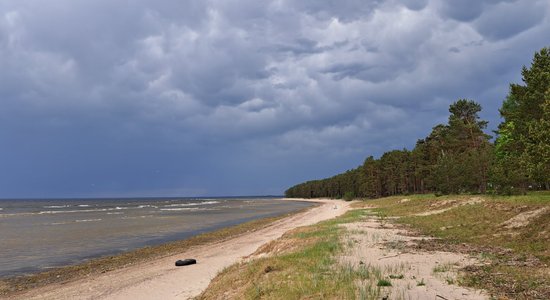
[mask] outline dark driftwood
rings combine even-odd
[[[176,266],[183,266],[195,264],[197,263],[195,259],[186,259],[182,260],[177,260],[175,263]]]

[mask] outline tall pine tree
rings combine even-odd
[[[523,67],[522,73],[524,85],[516,84],[510,84],[510,92],[499,111],[504,120],[498,127],[498,137],[495,144],[495,163],[492,172],[492,178],[498,192],[511,193],[517,191],[524,192],[530,186],[538,189],[543,188],[549,189],[550,175],[550,159],[547,151],[548,145],[548,124],[549,120],[547,104],[550,100],[550,48],[544,48],[535,54],[530,68]]]

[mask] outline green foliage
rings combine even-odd
[[[335,256],[342,253],[344,245],[341,236],[345,229],[341,224],[356,222],[365,216],[366,210],[351,210],[342,216],[313,225],[301,228],[294,232],[286,234],[278,240],[281,249],[285,249],[285,244],[293,247],[279,252],[275,255],[267,255],[229,267],[217,275],[207,290],[202,293],[197,299],[322,299],[355,299],[357,294],[363,294],[368,299],[380,299],[380,289],[375,286],[381,269],[363,265],[356,267],[339,263]],[[372,284],[358,288],[357,284],[359,280],[368,282]],[[267,267],[270,271],[266,272]]]
[[[478,117],[482,107],[474,101],[462,98],[450,105],[448,123],[436,125],[427,137],[417,141],[415,148],[411,151],[404,149],[385,152],[378,160],[369,155],[361,166],[330,178],[302,183],[288,189],[284,194],[288,197],[300,197],[307,198],[326,197],[351,199],[350,195],[365,198],[378,198],[386,196],[431,193],[438,195],[469,193],[486,193],[488,188],[492,193],[503,194],[524,194],[527,189],[550,189],[550,50],[544,47],[540,52],[536,53],[530,68],[523,68],[522,74],[525,85],[511,84],[510,93],[502,105],[500,112],[504,120],[498,127],[497,137],[494,145],[490,143],[490,136],[484,133],[488,123]]]
[[[532,178],[538,182],[549,184],[550,180],[550,87],[545,96],[545,102],[541,105],[543,113],[542,117],[539,119],[530,123],[529,130],[530,139],[526,141],[525,157],[528,171]]]
[[[480,105],[470,100],[459,100],[450,106],[449,125],[437,125],[426,139],[418,141],[416,147],[411,151],[405,149],[388,151],[378,159],[369,156],[361,166],[330,178],[302,183],[287,190],[285,194],[289,197],[301,197],[308,198],[323,197],[342,198],[349,200],[356,197],[373,198],[402,194],[409,194],[431,192],[438,192],[443,194],[468,192],[472,193],[485,192],[487,182],[489,165],[491,160],[492,147],[488,141],[489,137],[483,131],[487,122],[479,120],[478,113],[481,109]]]
[[[343,197],[344,200],[347,201],[351,201],[355,199],[355,194],[352,192],[346,192]]]
[[[452,265],[448,263],[446,264],[441,264],[434,267],[432,271],[434,273],[442,273],[451,271],[452,267]]]
[[[535,189],[550,188],[550,108],[550,48],[543,48],[540,52],[536,53],[530,68],[524,67],[522,71],[524,85],[510,84],[510,94],[503,103],[500,112],[504,120],[498,127],[498,135],[495,147],[495,164],[491,173],[495,192],[507,194],[517,192],[524,193],[528,186]]]
[[[381,286],[382,288],[382,286],[386,287],[388,286],[392,286],[391,282],[389,280],[381,279],[380,279],[377,284],[377,286]]]

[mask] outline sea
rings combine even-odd
[[[0,277],[19,275],[34,273],[52,268],[79,263],[89,259],[107,255],[112,255],[146,246],[156,245],[172,241],[188,238],[192,236],[257,219],[281,215],[311,206],[311,202],[283,201],[279,198],[269,197],[223,197],[221,198],[131,198],[101,199],[34,199],[0,200]]]

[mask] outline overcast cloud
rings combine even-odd
[[[449,104],[460,98],[474,99],[484,106],[483,116],[494,130],[499,121],[498,110],[511,82],[520,82],[522,65],[529,65],[535,51],[550,44],[550,3],[546,0],[467,0],[293,1],[289,0],[145,1],[3,0],[0,5],[0,197],[188,196],[207,195],[280,194],[289,186],[302,181],[330,176],[361,164],[366,155],[379,155],[388,150],[413,147],[417,139],[425,137],[436,123],[446,122]]]

